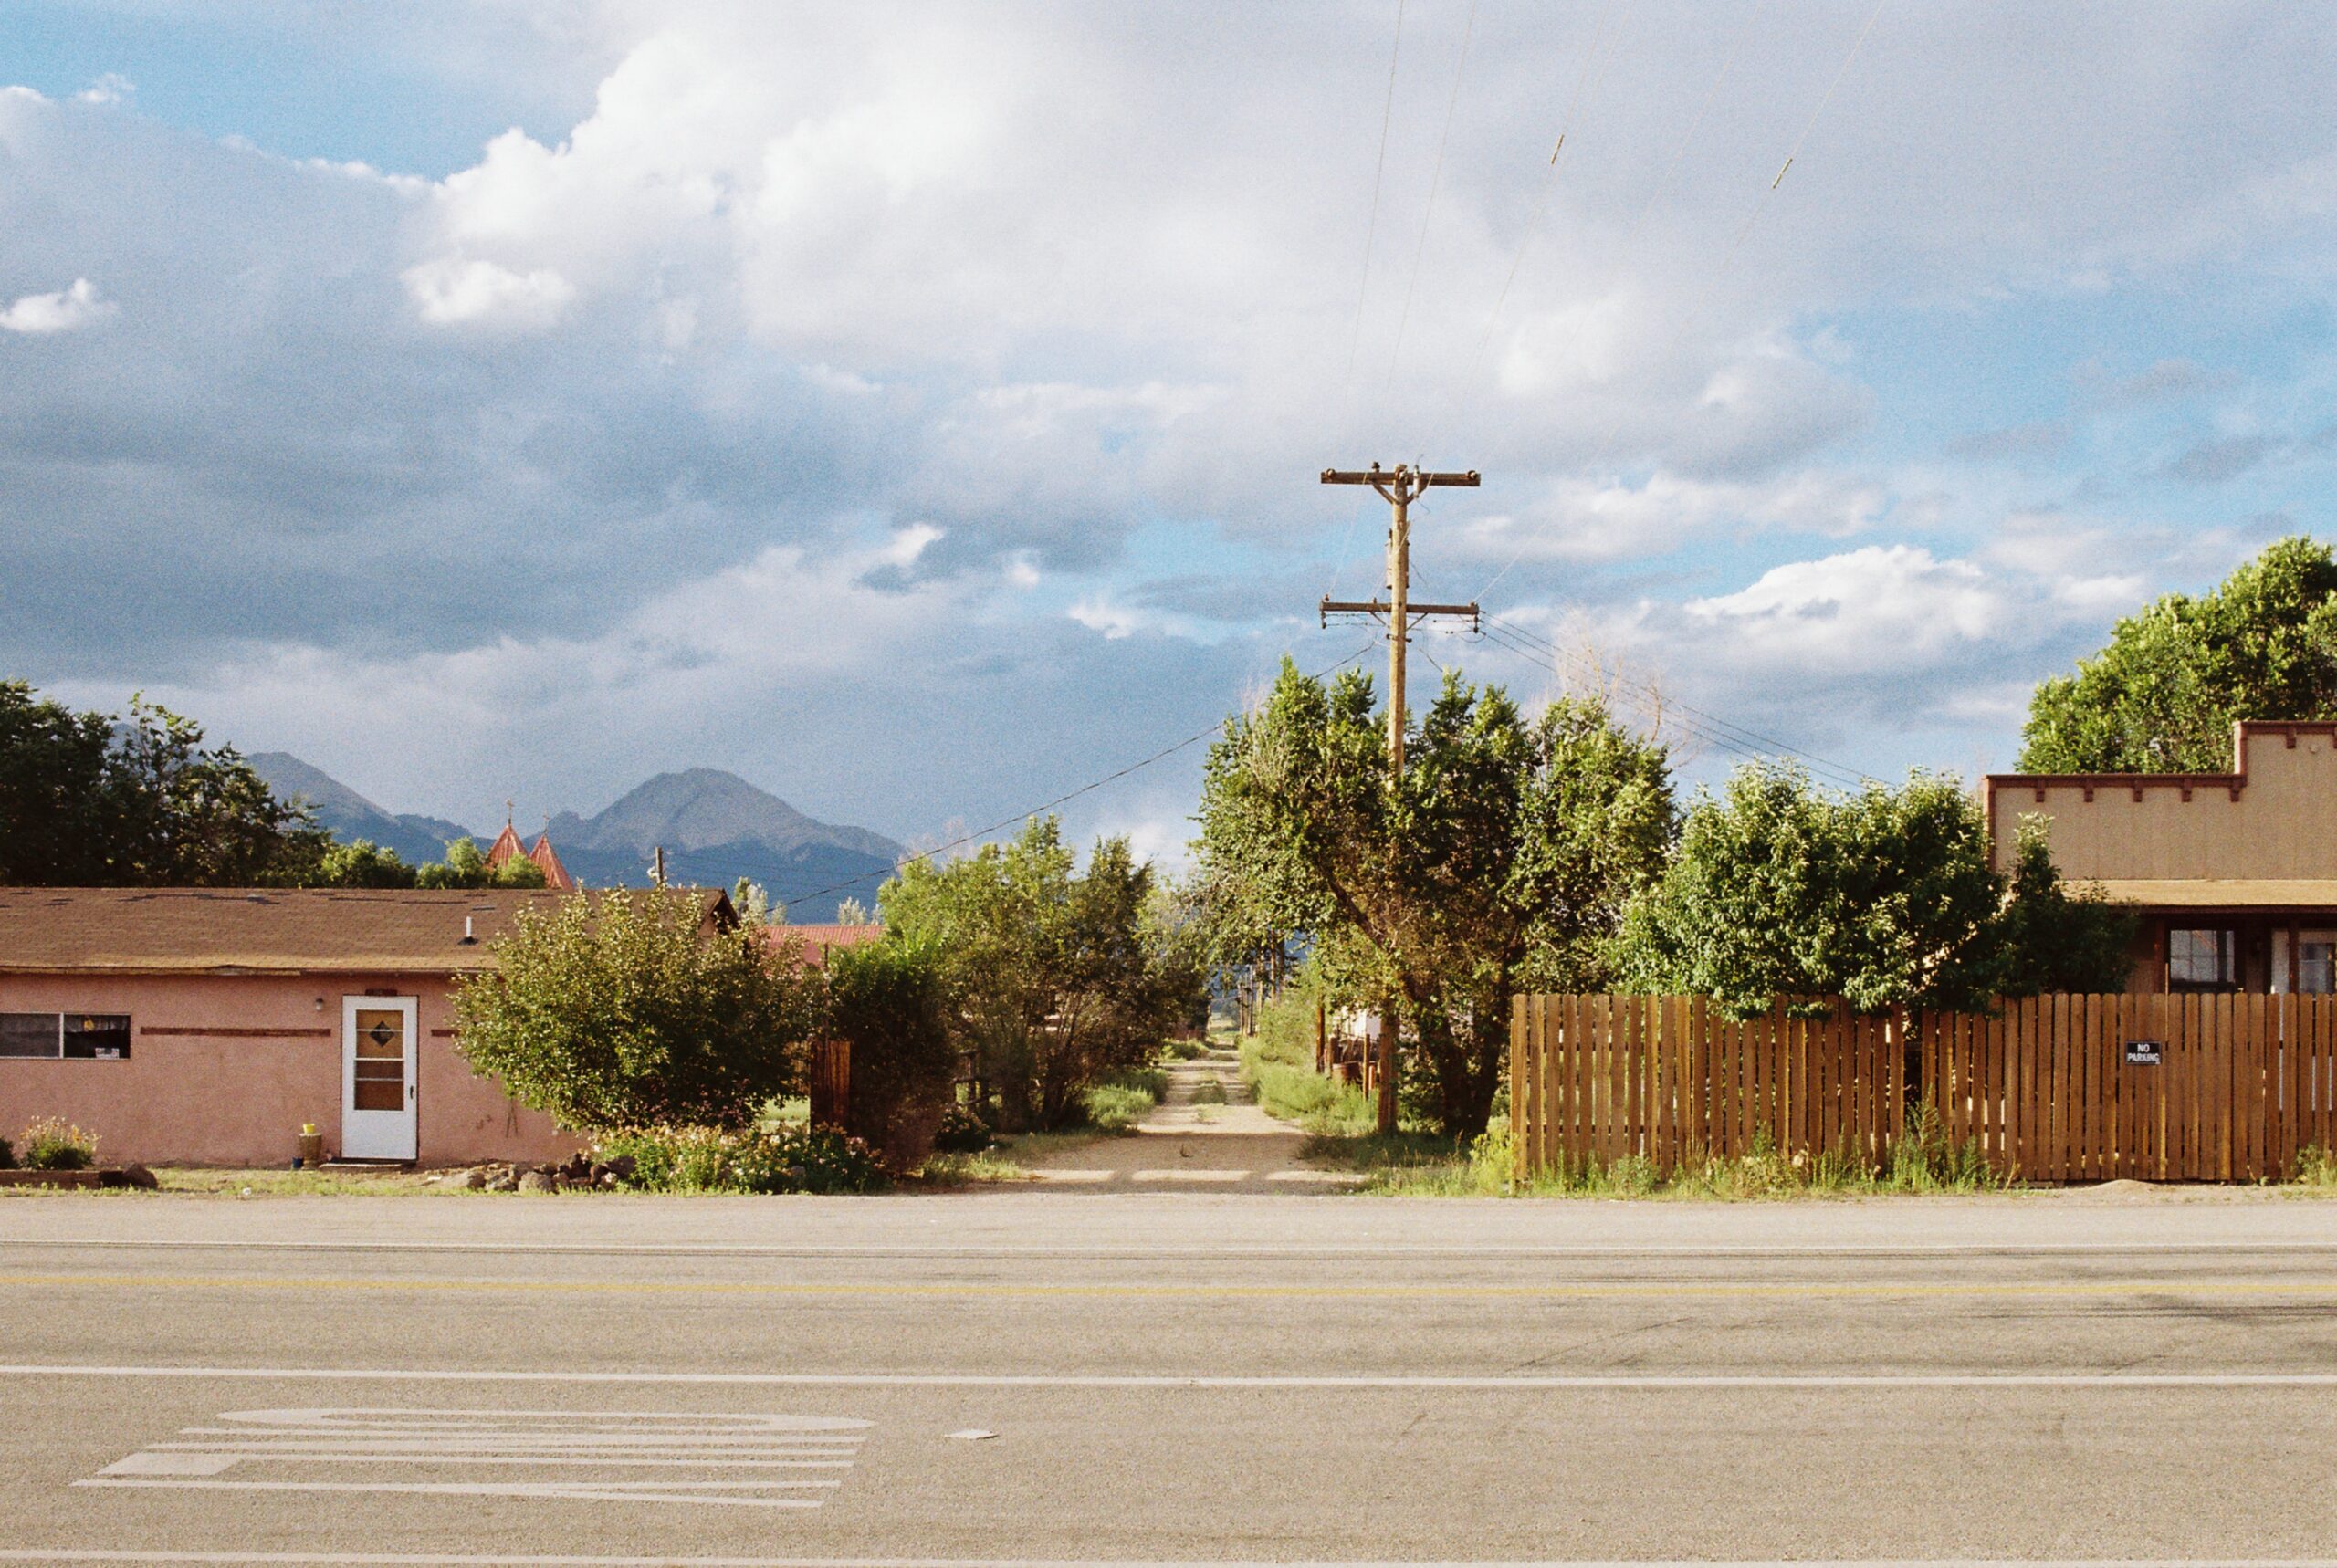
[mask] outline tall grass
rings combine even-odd
[[[1753,1152],[1738,1158],[1710,1157],[1664,1173],[1646,1156],[1634,1155],[1609,1161],[1569,1161],[1516,1180],[1514,1136],[1504,1118],[1496,1118],[1486,1134],[1443,1157],[1398,1157],[1375,1167],[1365,1191],[1417,1196],[1521,1196],[1744,1200],[1923,1193],[1970,1193],[2005,1189],[2011,1182],[1990,1167],[1975,1144],[1949,1142],[1926,1107],[1882,1166],[1845,1149],[1788,1153],[1758,1137]]]
[[[1240,1041],[1241,1071],[1261,1108],[1278,1119],[1292,1122],[1324,1138],[1368,1133],[1376,1124],[1375,1107],[1359,1090],[1313,1070],[1313,1003],[1294,997],[1263,1009],[1258,1035]]]
[[[1168,1074],[1157,1066],[1117,1071],[1085,1092],[1084,1102],[1089,1124],[1099,1130],[1114,1133],[1128,1132],[1155,1108],[1166,1092]]]

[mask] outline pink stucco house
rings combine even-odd
[[[269,1166],[290,1161],[303,1124],[317,1124],[328,1151],[341,1156],[436,1164],[564,1158],[582,1144],[470,1069],[455,1047],[450,990],[463,975],[493,967],[492,944],[519,908],[577,895],[550,891],[488,891],[0,888],[0,1137],[43,1115],[58,1115],[98,1134],[104,1161]],[[709,924],[731,918],[724,894],[697,893]]]

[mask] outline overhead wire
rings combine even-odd
[[[1727,277],[1744,245],[1860,52],[1889,0],[1877,0],[1864,24],[1789,150],[1775,179],[1762,191],[1715,267],[1709,284],[1715,285]],[[1703,316],[1705,307],[1700,306],[1684,318],[1657,360],[1668,360]],[[1609,425],[1605,438],[1583,466],[1594,467],[1603,460],[1619,435],[1626,416],[1619,413]],[[1532,542],[1523,538],[1517,549],[1488,581],[1477,597],[1484,598],[1525,556]],[[1709,302],[1712,288],[1708,285],[1702,297]]]
[[[1637,697],[1650,712],[1720,749],[1748,758],[1790,758],[1828,781],[1856,789],[1874,781],[1871,776],[1676,698],[1648,683],[1609,669],[1522,624],[1494,614],[1483,617],[1488,638],[1538,664],[1547,664],[1557,674],[1562,661]]]
[[[1427,203],[1389,358],[1388,373],[1382,388],[1383,396],[1391,387],[1401,362],[1402,349],[1440,191],[1449,140],[1466,69],[1478,0],[1471,0],[1435,157]]]
[[[1381,201],[1385,162],[1392,117],[1392,103],[1398,74],[1406,0],[1398,0],[1388,82],[1383,101],[1383,114],[1375,168],[1362,274],[1351,330],[1350,343],[1341,383],[1339,444],[1346,443],[1352,418],[1353,377],[1358,352],[1376,239],[1377,221]],[[1341,537],[1341,543],[1326,597],[1336,591],[1352,552],[1356,525],[1352,513]]]
[[[967,845],[986,840],[988,835],[1084,796],[1224,732],[1223,720],[1094,780],[1042,803],[964,833],[945,844],[904,856],[893,863],[895,873],[920,861],[930,861]],[[865,883],[875,873],[869,873],[792,896],[791,902],[809,901]],[[1321,680],[1352,664],[1378,645],[1375,640],[1311,675],[1309,679]]]
[[[1697,108],[1687,127],[1622,237],[1617,249],[1629,255],[1696,138],[1748,40],[1758,28],[1764,6],[1756,4],[1752,9]],[[1576,314],[1573,329],[1552,360],[1563,365],[1569,358],[1588,325],[1588,312]],[[1473,357],[1465,378],[1455,387],[1455,398],[1463,396],[1475,382],[1479,361]],[[1488,342],[1497,320],[1490,318],[1486,329]]]
[[[1592,41],[1560,125],[1559,133],[1535,204],[1463,377],[1463,384],[1472,384],[1524,261],[1536,236],[1559,178],[1561,156],[1584,99],[1587,85],[1594,93],[1620,46],[1605,57],[1605,64],[1600,64],[1600,48],[1609,20],[1616,16],[1617,0],[1607,0],[1595,26]],[[1596,81],[1591,78],[1594,65],[1598,68]]]

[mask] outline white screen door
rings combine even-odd
[[[411,1160],[417,1155],[416,998],[408,998],[345,997],[344,1001],[344,1097],[341,1154],[347,1158]]]

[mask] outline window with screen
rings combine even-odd
[[[2229,989],[2236,987],[2237,979],[2236,933],[2228,929],[2171,929],[2168,936],[2168,977],[2170,987],[2177,988]]]
[[[55,1059],[61,1054],[60,1018],[56,1013],[0,1013],[0,1057]]]
[[[131,1018],[126,1015],[44,1012],[40,1013],[0,1013],[0,1058],[126,1060],[131,1054]]]

